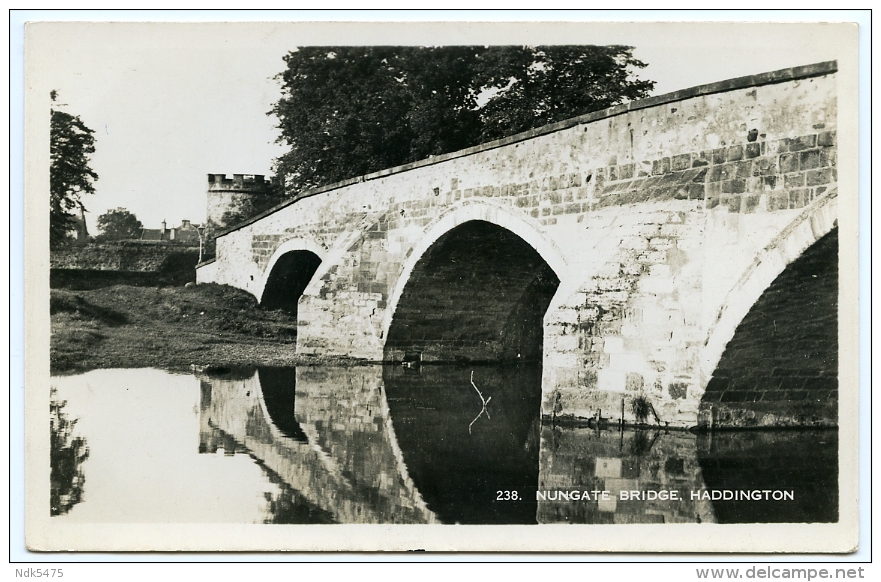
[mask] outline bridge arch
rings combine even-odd
[[[293,239],[284,242],[277,247],[264,270],[256,295],[261,305],[273,308],[280,308],[292,313],[296,313],[297,301],[317,271],[321,263],[325,260],[327,252],[323,246],[305,239]]]
[[[409,339],[429,340],[423,335],[427,329],[442,330],[453,323],[461,328],[482,319],[480,310],[469,308],[454,313],[448,310],[457,308],[456,297],[460,300],[469,293],[478,293],[487,303],[498,304],[497,325],[506,317],[512,322],[520,318],[537,318],[538,335],[542,334],[542,319],[559,284],[559,274],[566,273],[566,261],[556,245],[545,237],[536,225],[509,207],[489,202],[468,200],[452,208],[428,225],[410,252],[390,296],[382,327],[382,337],[385,341],[384,359],[394,361],[409,358],[401,335],[419,319],[425,328]],[[515,329],[495,330],[484,324],[485,329],[474,328],[467,338],[437,337],[455,353],[430,353],[438,350],[413,348],[422,358],[447,361],[463,359],[474,360],[514,359],[527,356],[511,345],[503,349],[491,345],[523,333]],[[541,336],[538,340],[538,358],[541,358]],[[448,291],[428,290],[444,285]],[[407,321],[408,310],[418,314]],[[504,296],[496,294],[503,288],[507,289]],[[503,339],[490,337],[496,331]],[[414,308],[420,300],[427,303]],[[474,299],[472,307],[481,303]]]
[[[729,293],[708,331],[701,366],[703,392],[701,407],[703,415],[710,414],[711,406],[716,408],[715,418],[702,418],[699,423],[717,425],[732,422],[740,426],[755,424],[805,424],[805,415],[816,416],[810,408],[790,402],[778,410],[770,401],[783,393],[788,381],[785,361],[744,366],[741,362],[735,367],[744,369],[731,378],[729,369],[736,358],[739,363],[745,357],[768,359],[770,355],[749,347],[757,337],[767,344],[777,332],[778,318],[772,319],[773,333],[765,328],[766,311],[778,315],[782,336],[807,333],[806,328],[816,323],[811,319],[799,322],[796,330],[791,329],[794,315],[778,309],[820,293],[815,300],[825,319],[828,311],[834,311],[838,302],[826,303],[829,292],[837,295],[837,277],[829,274],[827,264],[837,265],[836,209],[837,191],[833,190],[801,213],[758,254]],[[811,348],[807,339],[797,342],[792,337],[793,353],[809,350],[813,359],[828,355],[837,361],[837,352],[826,354],[828,337]],[[826,410],[830,401],[823,398],[813,404],[820,416],[807,424],[823,423],[836,417],[836,411]],[[800,361],[791,363],[798,368],[799,385],[818,362]],[[719,418],[719,408],[738,409]],[[787,394],[787,401],[802,397],[796,394]],[[825,386],[831,378],[814,381]],[[793,420],[790,409],[802,418]],[[726,357],[726,370],[718,370]],[[811,284],[803,281],[808,275],[813,278]],[[761,401],[762,405],[739,404]],[[815,288],[817,284],[835,289]],[[734,355],[732,349],[744,353]],[[774,393],[762,393],[769,388]],[[832,337],[831,345],[837,345]]]

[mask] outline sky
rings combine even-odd
[[[637,73],[642,78],[656,81],[655,95],[725,79],[840,58],[846,48],[826,41],[822,24],[599,23],[521,23],[517,24],[433,23],[181,23],[59,22],[34,25],[26,35],[26,92],[31,115],[50,108],[49,90],[57,89],[62,110],[78,116],[96,132],[96,150],[90,166],[99,174],[95,194],[84,197],[90,234],[97,234],[96,218],[109,209],[123,207],[136,214],[146,227],[157,228],[164,219],[172,227],[187,219],[199,224],[205,220],[208,173],[270,174],[273,159],[285,151],[277,142],[276,120],[266,114],[281,95],[280,83],[273,77],[284,69],[283,55],[298,46],[345,44],[625,44],[635,47],[634,56],[649,65]]]

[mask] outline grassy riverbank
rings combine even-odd
[[[235,288],[210,284],[191,287],[139,287],[122,285],[90,290],[51,289],[50,307],[52,327],[51,350],[51,373],[69,373],[98,368],[125,367],[154,367],[166,369],[189,369],[190,365],[240,366],[245,365],[292,365],[305,360],[296,356],[296,321],[286,313],[261,309],[252,296]]]

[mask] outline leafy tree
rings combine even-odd
[[[97,226],[103,232],[95,238],[99,241],[122,240],[136,239],[140,237],[143,225],[134,214],[131,213],[124,208],[116,208],[108,211],[97,218]]]
[[[620,46],[547,46],[542,47],[506,47],[502,50],[486,52],[482,60],[480,69],[482,85],[494,88],[510,84],[490,99],[481,110],[481,141],[496,139],[587,113],[607,108],[623,102],[647,97],[655,82],[635,79],[632,68],[643,68],[646,64],[632,57],[632,47]]]
[[[633,71],[646,65],[632,56],[632,46],[597,46],[489,47],[457,46],[443,47],[305,47],[284,56],[288,68],[279,74],[284,94],[269,113],[279,118],[280,142],[288,144],[291,150],[276,160],[276,174],[286,177],[288,194],[436,155],[446,153],[648,95],[655,83],[637,79]]]
[[[54,105],[51,110],[50,133],[50,244],[54,246],[64,243],[68,232],[74,225],[74,209],[83,207],[81,196],[95,192],[93,183],[99,176],[88,166],[90,154],[95,152],[93,130],[86,126],[79,117],[57,110]],[[53,90],[50,95],[54,104],[57,97],[57,92]]]

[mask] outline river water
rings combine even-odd
[[[151,369],[94,370],[80,375],[52,377],[51,515],[58,521],[132,523],[403,523],[544,524],[836,522],[838,517],[838,438],[835,430],[736,431],[707,434],[661,430],[598,430],[554,425],[539,416],[541,371],[539,366],[424,366],[415,370],[396,366],[229,369],[211,376],[173,373]]]

